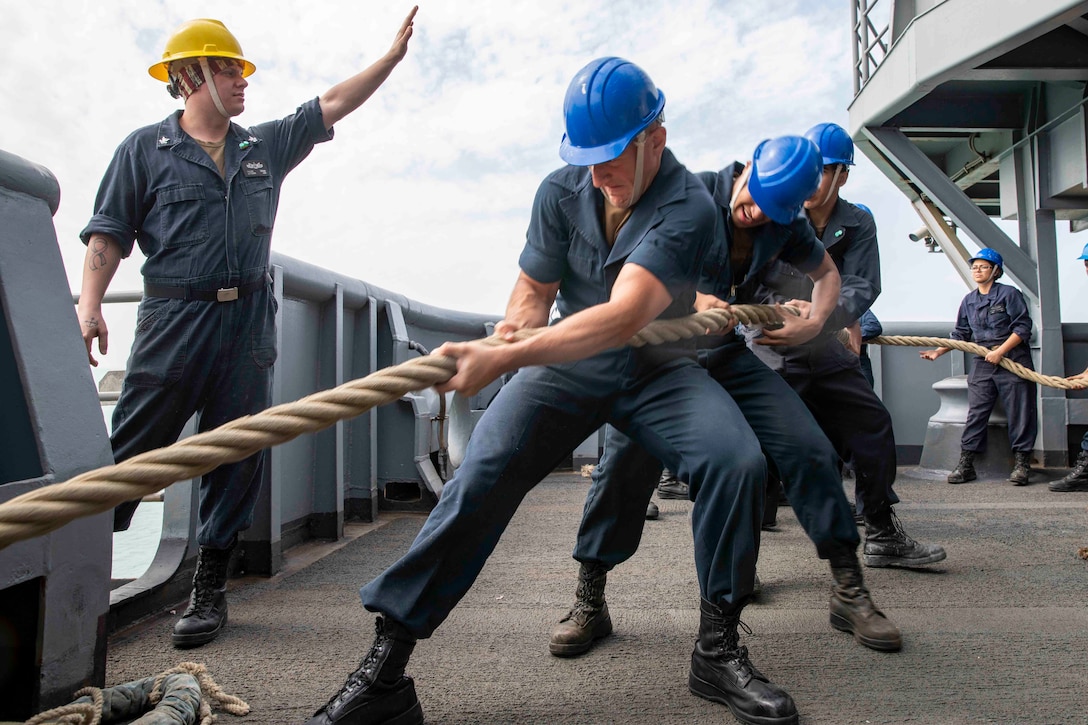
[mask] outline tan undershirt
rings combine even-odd
[[[214,143],[210,143],[193,138],[193,140],[204,150],[217,166],[221,176],[225,176],[225,139],[219,142]]]
[[[605,196],[603,215],[603,223],[605,238],[610,245],[613,245],[620,230],[631,214],[632,210],[630,208],[622,210],[612,205]]]

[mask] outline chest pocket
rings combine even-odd
[[[791,299],[801,299],[806,300],[811,299],[812,283],[809,277],[792,266],[780,261],[775,261],[770,267],[764,276],[764,285],[786,300]]]
[[[160,238],[164,248],[176,248],[204,243],[208,238],[208,218],[205,201],[205,190],[202,184],[187,184],[165,188],[157,194],[157,203],[160,209],[161,219]]]
[[[591,248],[578,249],[579,245],[574,241],[567,250],[567,262],[570,274],[578,281],[578,285],[582,298],[580,302],[585,305],[597,304],[606,300],[608,296],[607,286],[603,266],[603,261],[597,253]]]
[[[251,231],[254,236],[267,236],[271,234],[274,220],[273,189],[273,183],[271,177],[263,177],[251,179],[245,179],[242,184],[242,189],[245,197],[249,215]]]
[[[1011,320],[1004,303],[996,303],[989,307],[986,322],[987,326],[997,332],[1002,333],[1011,332]]]

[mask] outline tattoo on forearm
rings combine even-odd
[[[106,241],[97,237],[91,240],[91,252],[89,264],[90,270],[95,271],[105,268],[108,263],[108,258],[106,253],[109,245]]]

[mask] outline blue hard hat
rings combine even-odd
[[[1078,259],[1084,260],[1088,260],[1088,244],[1086,244],[1082,251],[1082,253]]]
[[[642,69],[627,60],[615,57],[603,57],[590,62],[575,75],[568,87],[564,103],[565,132],[560,147],[560,157],[569,164],[583,166],[604,163],[618,157],[635,137],[659,116],[665,104],[665,96]]]
[[[823,165],[845,164],[846,165],[854,165],[854,144],[848,133],[841,127],[833,123],[821,123],[811,128],[805,133],[805,137],[815,143],[820,152]]]
[[[1001,255],[989,247],[985,247],[978,250],[978,254],[967,260],[968,265],[977,259],[990,262],[994,267],[998,267],[1004,270],[1004,263],[1001,259]]]
[[[753,155],[751,172],[748,181],[748,190],[753,200],[768,218],[780,224],[788,224],[798,215],[804,202],[817,190],[822,172],[819,153],[815,144],[806,138],[798,136],[784,136],[760,142]]]
[[[1000,254],[994,250],[989,248],[983,248],[975,255],[968,260],[970,264],[976,260],[982,260],[990,263],[998,267],[1003,268],[1003,260]]]

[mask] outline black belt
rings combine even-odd
[[[215,290],[205,290],[157,285],[148,283],[144,284],[144,295],[148,297],[179,299],[190,301],[203,301],[226,302],[237,300],[265,287],[272,279],[266,274],[263,278],[236,287],[222,288]]]

